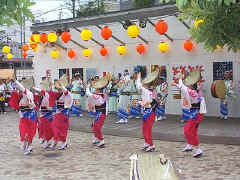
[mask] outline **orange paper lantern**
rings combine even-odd
[[[42,33],[40,36],[40,40],[43,44],[44,43],[48,42],[48,35],[46,33]]]
[[[103,39],[107,40],[112,37],[112,30],[107,26],[105,26],[101,31],[101,35],[103,38]]]
[[[106,56],[108,54],[108,50],[104,47],[103,46],[100,50],[100,54],[103,56]]]
[[[24,51],[28,51],[29,49],[29,48],[28,44],[24,44],[22,47],[23,52]]]
[[[23,50],[22,55],[25,59],[26,58],[28,54],[24,51]]]
[[[68,57],[72,59],[76,56],[76,52],[74,50],[70,49],[68,51]]]
[[[31,41],[34,42],[35,42],[34,38],[34,34],[32,34],[30,38]]]
[[[184,49],[188,51],[191,51],[192,50],[194,46],[192,42],[190,40],[186,40],[184,43]]]
[[[61,34],[61,38],[64,43],[67,43],[71,38],[71,34],[68,32],[64,32]]]
[[[37,43],[31,43],[30,45],[31,49],[35,49],[37,47]]]
[[[138,44],[136,48],[136,49],[139,54],[143,54],[146,50],[145,46],[142,44]]]
[[[162,20],[158,21],[158,22],[155,26],[155,28],[156,32],[157,32],[162,35],[163,34],[165,34],[166,33],[168,29],[168,24],[163,20]]]

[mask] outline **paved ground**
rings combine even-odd
[[[65,151],[49,151],[42,149],[36,137],[34,141],[34,151],[32,155],[28,156],[24,156],[19,147],[18,128],[18,117],[14,112],[7,115],[0,115],[0,125],[1,129],[0,134],[0,179],[7,180],[77,180],[92,180],[96,179],[103,180],[128,180],[130,163],[129,156],[134,153],[144,153],[139,150],[142,146],[143,140],[138,138],[121,137],[105,135],[106,149],[98,149],[91,144],[92,134],[78,131],[70,131],[68,140],[69,144],[69,148]],[[204,156],[200,159],[193,159],[191,153],[182,153],[181,151],[184,146],[183,142],[170,142],[154,140],[158,151],[154,153],[163,153],[174,162],[174,167],[183,170],[178,175],[180,180],[240,180],[240,146],[215,144],[201,144],[204,151]]]

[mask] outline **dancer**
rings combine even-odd
[[[195,152],[193,156],[193,157],[198,158],[202,156],[203,152],[201,148],[199,147],[198,130],[200,124],[203,118],[203,114],[207,113],[206,112],[206,106],[205,102],[204,97],[200,96],[199,90],[198,87],[198,83],[200,79],[200,71],[194,71],[185,79],[184,84],[182,78],[182,74],[178,75],[179,80],[178,85],[183,93],[186,103],[189,104],[191,115],[191,119],[185,124],[184,129],[184,133],[187,143],[187,144],[183,151],[186,152],[192,151],[194,148]]]
[[[73,103],[72,94],[58,81],[56,84],[58,91],[58,96],[56,99],[57,105],[57,109],[55,114],[54,115],[52,125],[54,136],[54,140],[50,146],[53,150],[59,141],[61,144],[58,148],[60,150],[62,150],[66,148],[67,147],[67,143],[66,139],[68,134],[69,124],[69,110],[72,106]]]
[[[10,105],[14,108],[18,108],[20,116],[20,120],[19,127],[20,134],[21,148],[24,152],[25,156],[31,153],[33,148],[32,147],[32,141],[36,133],[37,121],[37,113],[34,108],[35,108],[34,100],[32,92],[24,87],[21,83],[16,80],[14,80],[16,84],[16,87],[20,90],[19,94],[16,90],[12,95],[10,101],[11,101]]]
[[[85,91],[82,80],[81,81],[80,75],[81,74],[77,73],[76,72],[75,77],[72,83],[72,94],[73,98],[72,113],[74,115],[82,117],[82,112],[85,107]]]
[[[106,119],[106,103],[103,91],[106,86],[108,85],[108,81],[106,77],[104,77],[99,80],[98,80],[92,85],[95,89],[96,91],[95,93],[91,93],[89,87],[89,85],[85,85],[87,86],[86,92],[88,96],[89,100],[89,103],[94,106],[95,112],[95,118],[93,123],[93,127],[94,137],[93,144],[97,144],[97,146],[101,148],[104,147],[104,139],[101,131],[104,124],[104,120]]]
[[[132,87],[131,90],[131,94],[130,101],[131,99],[130,112],[130,116],[135,117],[137,118],[135,119],[139,119],[141,115],[141,105],[138,103],[137,102],[141,99],[141,95],[137,88],[137,72],[135,71],[132,76],[131,79],[132,84],[131,82]]]
[[[156,109],[156,121],[160,121],[166,119],[165,112],[165,105],[167,100],[168,92],[168,84],[165,79],[165,77],[161,77],[160,76],[158,84],[159,82],[159,84],[156,88],[157,95],[157,99],[158,105]]]
[[[142,131],[144,138],[145,141],[143,150],[147,151],[145,152],[150,152],[155,150],[155,147],[153,143],[152,136],[152,128],[154,123],[155,117],[155,109],[157,105],[157,103],[153,98],[153,89],[155,88],[153,85],[154,80],[156,79],[158,75],[158,71],[154,71],[153,73],[149,74],[147,78],[141,83],[141,73],[138,73],[137,84],[137,88],[140,90],[141,94],[142,101],[139,103],[142,105],[143,109],[143,118]]]
[[[131,82],[128,70],[125,70],[123,76],[123,77],[118,84],[118,94],[120,94],[119,97],[119,101],[118,105],[117,116],[120,120],[117,122],[115,123],[119,124],[128,123],[129,113],[130,104],[131,86],[130,82]]]
[[[42,138],[45,142],[46,141],[43,147],[44,147],[44,149],[48,148],[51,144],[50,140],[53,138],[53,132],[52,125],[53,117],[53,113],[52,108],[54,107],[49,105],[51,105],[50,100],[50,96],[48,92],[44,90],[42,90],[38,88],[34,88],[38,93],[39,91],[40,96],[40,100],[39,109],[40,113],[39,124],[41,128],[42,134]],[[43,144],[44,142],[40,143]]]
[[[224,80],[226,88],[227,94],[226,92],[225,98],[220,100],[220,110],[221,118],[225,120],[229,119],[228,118],[228,102],[230,98],[234,97],[234,93],[233,82],[234,81],[230,80],[231,74],[229,71],[226,71],[224,74]]]

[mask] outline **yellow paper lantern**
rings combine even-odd
[[[36,43],[40,43],[40,34],[35,34],[34,33],[33,38]]]
[[[48,41],[52,43],[57,41],[57,37],[58,38],[56,34],[57,33],[52,33],[54,32],[48,34]]]
[[[92,55],[92,51],[89,49],[84,49],[82,52],[83,56],[86,57],[90,57]]]
[[[202,19],[198,19],[200,20],[196,20],[194,21],[194,25],[197,29],[199,24],[204,22],[204,20]]]
[[[7,56],[8,59],[12,59],[13,57],[14,56],[10,53],[8,53]]]
[[[55,50],[54,49],[51,53],[51,57],[55,59],[59,57],[59,51]]]
[[[35,53],[38,49],[38,46],[36,46],[33,50]]]
[[[169,47],[169,45],[167,43],[163,42],[161,42],[158,47],[160,49],[158,50],[164,53],[168,51]]]
[[[121,55],[122,55],[126,54],[127,50],[126,46],[122,45],[120,45],[119,47],[118,45],[117,52]]]
[[[2,52],[6,54],[8,54],[10,51],[10,47],[9,46],[5,46],[2,48]]]
[[[132,25],[130,26],[129,26],[127,30],[128,32],[128,34],[131,38],[135,38],[139,35],[140,31],[139,27],[136,25]]]
[[[92,36],[92,32],[88,29],[84,29],[82,30],[80,35],[83,40],[86,41],[90,40]]]

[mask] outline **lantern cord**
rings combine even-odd
[[[83,49],[88,49],[86,47],[80,44],[74,40],[72,39],[70,39],[70,41]]]
[[[120,45],[126,45],[126,43],[125,43],[116,37],[117,36],[112,35],[112,38],[118,42],[122,44]],[[101,30],[102,30],[101,26],[97,25],[95,26],[100,29]]]
[[[190,26],[185,22],[181,19],[179,19],[177,14],[175,14],[175,17],[188,29],[190,29]]]
[[[99,42],[95,39],[92,37],[91,40],[97,44],[102,47],[104,47],[104,45],[103,44]],[[83,31],[80,30],[75,27],[74,28],[75,30],[81,33]]]
[[[138,35],[139,40],[140,39],[147,44],[150,43],[142,37],[143,36]]]
[[[173,42],[173,38],[172,38],[168,35],[166,33],[164,34],[163,34],[166,38]],[[155,25],[151,20],[147,18],[147,20],[154,28],[155,26]]]
[[[55,42],[54,45],[55,45],[61,48],[66,51],[67,51],[67,48]]]

